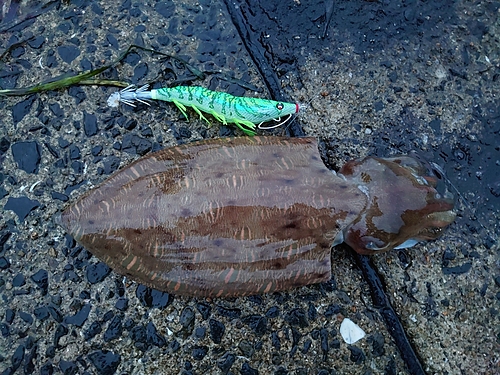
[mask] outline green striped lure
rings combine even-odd
[[[256,135],[255,129],[271,129],[284,124],[295,113],[299,112],[299,104],[256,98],[235,96],[222,92],[214,91],[195,86],[181,86],[148,90],[148,85],[139,88],[131,86],[112,94],[107,102],[110,107],[117,107],[120,102],[132,106],[137,102],[149,105],[148,100],[161,100],[174,103],[187,119],[186,107],[192,107],[201,118],[210,124],[202,112],[208,113],[224,124],[233,123],[247,135]],[[280,123],[270,126],[262,126],[262,124],[272,120]],[[288,116],[283,122],[280,118]]]

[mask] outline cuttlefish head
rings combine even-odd
[[[454,204],[452,195],[448,192],[441,193],[437,191],[438,178],[418,160],[408,156],[400,156],[391,158],[384,158],[368,157],[361,160],[356,160],[346,163],[339,172],[349,181],[356,184],[361,191],[368,197],[366,207],[360,214],[343,232],[343,240],[357,252],[363,254],[372,254],[386,251],[391,249],[411,247],[419,241],[436,239],[444,228],[454,221],[456,215],[453,211]]]

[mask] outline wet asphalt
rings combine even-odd
[[[241,135],[235,128],[215,122],[210,128],[191,111],[188,122],[172,104],[158,103],[148,106],[109,108],[105,100],[117,87],[79,86],[28,96],[0,98],[0,294],[0,373],[126,374],[436,374],[499,373],[500,282],[498,224],[500,201],[500,82],[500,4],[493,2],[285,1],[224,1],[90,2],[81,0],[26,9],[6,15],[0,23],[0,85],[2,89],[26,87],[66,73],[98,68],[116,59],[131,44],[160,51],[177,59],[137,49],[99,77],[139,84],[153,81],[158,85],[193,84],[238,95],[250,95],[304,103],[304,109],[290,125],[263,134],[317,136],[325,165],[337,170],[347,160],[368,155],[386,156],[414,152],[435,163],[457,198],[457,220],[438,240],[373,258],[370,270],[343,245],[332,250],[333,277],[330,282],[286,292],[244,298],[207,300],[174,296],[145,288],[119,276],[68,237],[53,219],[67,204],[115,171],[141,156],[161,148],[207,138]],[[355,321],[368,335],[354,345],[345,344],[338,330],[344,316]],[[398,323],[405,332],[408,348],[393,333]],[[374,294],[376,281],[385,293],[378,300]],[[386,317],[393,308],[395,320]]]

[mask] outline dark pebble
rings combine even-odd
[[[174,137],[175,137],[178,142],[184,140],[182,139],[187,139],[191,137],[192,136],[192,132],[186,127],[182,126],[179,127],[173,126],[170,128]]]
[[[65,139],[60,137],[58,140],[58,143],[59,147],[64,149],[65,148],[69,146],[70,144],[70,142]]]
[[[138,8],[134,8],[130,9],[129,13],[131,17],[139,17],[142,13],[142,11]],[[145,29],[146,29],[144,25],[139,25],[134,28],[134,31],[139,32],[141,33],[145,31]]]
[[[94,366],[96,370],[99,375],[111,375],[115,373],[117,368],[121,361],[121,356],[112,352],[105,350],[99,350],[88,355],[88,358]]]
[[[139,285],[136,290],[136,295],[144,306],[149,307],[155,307],[161,309],[166,308],[173,300],[173,296],[168,293],[149,288],[142,285]]]
[[[491,194],[496,197],[500,197],[500,180],[498,181],[496,181],[489,185],[488,186]]]
[[[231,308],[233,309],[223,307],[221,306],[217,306],[217,310],[220,315],[231,319],[236,319],[240,317],[241,315],[241,310],[237,308]]]
[[[128,54],[127,55],[123,60],[123,61],[131,66],[136,66],[134,65],[138,64],[141,59],[141,57],[138,53],[134,52],[132,52]]]
[[[62,360],[59,363],[59,368],[62,372],[65,375],[74,375],[78,373],[78,366],[73,362]]]
[[[119,49],[119,45],[118,41],[114,35],[108,33],[106,37],[107,42],[108,42],[113,49],[117,50]]]
[[[126,298],[119,298],[115,304],[115,306],[118,310],[122,311],[126,311],[128,307],[128,299]]]
[[[32,346],[31,348],[26,345],[26,348],[29,349],[29,353],[25,356],[24,364],[23,368],[24,374],[33,374],[35,370],[35,363],[39,363],[37,362],[38,352],[37,354],[38,349],[37,345]]]
[[[129,317],[123,324],[123,328],[128,331],[129,331],[134,327],[136,323],[131,319]]]
[[[181,347],[180,343],[175,339],[174,340],[170,342],[169,346],[170,350],[172,353],[176,353]]]
[[[59,342],[60,339],[64,336],[68,334],[68,328],[62,324],[59,324],[54,334],[54,346],[56,347],[60,347]]]
[[[104,341],[107,342],[117,338],[120,337],[123,331],[122,321],[122,317],[117,315],[112,319],[107,328],[104,334]]]
[[[98,145],[92,148],[91,152],[93,156],[97,156],[102,152],[103,148],[102,146]]]
[[[46,306],[40,306],[36,308],[35,307],[34,312],[35,318],[41,321],[46,320],[49,316],[49,312]]]
[[[106,312],[102,317],[102,321],[105,322],[109,321],[110,320],[115,316],[114,312],[110,310],[111,311]]]
[[[122,127],[127,130],[133,130],[137,125],[137,120],[134,119],[130,119],[123,123]]]
[[[97,121],[97,117],[95,115],[84,112],[84,120],[83,118],[84,126],[84,131],[86,136],[88,137],[96,135],[98,131]]]
[[[494,279],[495,285],[498,287],[500,287],[500,276],[495,276]]]
[[[141,126],[140,134],[145,137],[151,137],[153,136],[153,132],[151,128],[152,127],[146,126]]]
[[[102,331],[102,328],[100,323],[96,321],[95,320],[85,332],[84,330],[84,337],[85,341],[88,341],[94,337]]]
[[[243,323],[247,324],[257,335],[261,336],[265,333],[266,333],[268,326],[268,322],[266,317],[259,315],[251,315],[242,318]]]
[[[28,45],[32,48],[37,49],[41,47],[45,41],[45,37],[41,35],[38,36],[29,40],[28,41]]]
[[[55,199],[59,200],[63,202],[67,202],[69,199],[70,198],[66,195],[58,192],[53,192],[55,191],[51,192],[51,196],[54,200]]]
[[[4,256],[0,257],[0,269],[4,270],[9,268],[11,264],[10,263]]]
[[[192,25],[187,25],[185,29],[182,32],[182,34],[188,37],[190,37],[194,35],[194,26]],[[200,61],[204,62],[203,60]],[[210,60],[205,60],[208,61]]]
[[[278,332],[272,332],[271,337],[271,343],[276,350],[280,350],[281,346],[281,341],[277,333]]]
[[[3,337],[8,337],[10,334],[10,326],[8,324],[4,323],[0,323],[0,332]]]
[[[13,157],[17,164],[19,168],[29,173],[36,173],[38,169],[41,158],[41,146],[35,141],[25,141],[13,144],[11,148]]]
[[[462,70],[462,71],[453,68],[449,68],[449,71],[451,75],[462,79],[464,80],[468,80],[468,77],[466,72]]]
[[[137,325],[130,330],[129,337],[134,341],[134,345],[139,348],[144,350],[147,349],[148,345],[144,345],[145,344],[147,344],[147,335],[146,328],[142,325]],[[137,344],[143,344],[143,345],[139,345]]]
[[[2,252],[6,243],[11,236],[13,234],[9,231],[5,230],[5,231],[0,232],[0,252]]]
[[[91,70],[93,69],[93,65],[92,64],[88,59],[84,58],[82,58],[82,60],[80,62],[80,66],[81,66],[83,70]],[[71,86],[76,88],[78,86]]]
[[[160,45],[164,46],[168,46],[170,42],[170,41],[169,37],[165,35],[160,35],[162,36],[158,36],[156,39]]]
[[[111,269],[105,264],[101,262],[100,262],[96,264],[91,264],[87,266],[86,271],[86,277],[89,283],[94,284],[101,282],[108,276],[111,271]]]
[[[202,316],[202,319],[205,320],[209,318],[211,314],[211,310],[212,310],[211,306],[205,303],[197,303],[196,306],[197,309]]]
[[[194,331],[194,337],[197,339],[203,339],[205,337],[206,333],[206,328],[204,327],[197,327]]]
[[[54,367],[53,367],[52,363],[48,362],[49,363],[45,363],[40,369],[40,375],[53,375],[54,371]]]
[[[23,222],[30,212],[41,205],[38,200],[32,200],[28,198],[23,196],[17,198],[9,197],[6,204],[5,203],[4,209],[8,210],[12,210],[18,217],[20,222]]]
[[[56,322],[61,323],[63,320],[63,316],[61,312],[56,308],[53,306],[47,306],[47,308],[49,312],[52,317]]]
[[[145,155],[146,154],[151,151],[152,147],[152,143],[148,140],[138,137],[139,138],[140,138],[139,144],[137,144],[136,149],[136,153],[141,156]]]
[[[121,133],[118,129],[114,128],[113,127],[110,131],[111,136],[114,138],[115,138],[121,135]]]
[[[192,355],[195,360],[201,360],[205,357],[208,352],[208,348],[205,346],[195,346],[192,351]]]
[[[361,349],[357,347],[348,345],[348,348],[351,352],[350,360],[353,362],[357,364],[362,364],[366,357],[365,356],[365,355]]]
[[[13,48],[10,53],[12,57],[17,59],[18,58],[25,54],[26,51],[24,47],[20,46]]]
[[[443,253],[442,257],[443,263],[443,265],[447,266],[449,263],[449,261],[451,261],[455,259],[456,257],[456,255],[451,249],[447,248]]]
[[[71,144],[69,148],[69,155],[72,160],[80,159],[81,155],[80,149],[75,144]]]
[[[301,350],[302,354],[307,354],[310,349],[310,348],[312,344],[312,340],[310,339],[306,339],[305,343],[304,341],[303,349]]]
[[[77,86],[72,86],[68,88],[68,94],[74,98],[75,98],[75,104],[79,104],[83,102],[87,97],[85,92],[81,87]]]
[[[179,319],[179,323],[180,323],[182,327],[180,331],[176,333],[181,338],[185,339],[190,336],[194,328],[195,316],[194,309],[190,306],[186,306],[182,311]]]
[[[327,308],[324,314],[326,318],[330,318],[335,316],[340,313],[340,306],[337,304],[330,304]]]
[[[159,334],[158,333],[155,325],[151,322],[150,321],[146,327],[147,341],[151,344],[161,348],[162,347],[166,345],[166,341],[164,337]]]
[[[241,375],[259,375],[259,372],[255,369],[251,367],[248,363],[249,362],[245,362],[242,366],[240,372]]]
[[[135,84],[140,82],[147,76],[149,69],[148,70],[148,65],[146,63],[142,62],[137,65],[134,69],[134,74],[131,80]]]
[[[91,309],[91,305],[89,304],[85,304],[75,315],[68,317],[65,318],[65,323],[74,325],[81,328],[87,319]]]
[[[137,154],[142,156],[149,152],[152,148],[152,143],[148,140],[138,136],[130,134],[126,134],[123,139],[121,146],[121,150],[128,153],[133,154]]]
[[[252,296],[248,296],[247,299],[248,301],[258,305],[262,305],[263,304],[263,300],[261,295],[250,295]]]
[[[229,137],[234,136],[234,131],[232,127],[224,125],[221,125],[219,128],[219,137]]]
[[[33,317],[29,314],[23,311],[19,311],[19,317],[25,322],[29,324],[32,324],[33,322]]]
[[[108,175],[112,173],[118,169],[120,165],[120,160],[118,157],[114,156],[109,156],[103,161],[104,171],[105,174]]]
[[[5,230],[1,232],[0,233],[0,252],[2,252],[6,243],[11,236],[13,234],[9,231]],[[0,175],[1,177],[1,172]]]
[[[18,369],[22,362],[24,358],[25,354],[25,348],[23,344],[20,344],[16,349],[13,354],[11,358],[11,361],[13,373]]]
[[[212,340],[215,344],[220,344],[223,336],[225,332],[225,325],[221,322],[217,320],[213,319],[210,319],[209,324],[210,332],[210,336]]]
[[[15,104],[12,108],[12,114],[14,125],[17,125],[29,112],[36,98],[36,96],[32,95],[30,96],[29,96],[25,99]]]
[[[300,308],[296,308],[286,313],[284,317],[285,321],[289,323],[290,325],[294,326],[298,326],[302,328],[306,328],[309,324],[307,319],[307,315],[304,309]]]
[[[308,307],[307,313],[308,319],[309,321],[313,321],[316,320],[317,316],[317,311],[315,305],[311,302],[309,302]]]
[[[228,352],[226,352],[222,357],[217,360],[217,366],[222,372],[224,374],[228,373],[228,372],[234,363],[236,359],[236,358],[235,354]]]
[[[31,280],[35,282],[40,289],[42,289],[44,295],[45,294],[46,294],[48,287],[48,274],[46,270],[42,269],[41,269],[31,276]]]
[[[156,4],[154,9],[157,12],[162,16],[166,18],[170,19],[175,12],[175,5],[173,2],[169,1],[161,1],[157,3]]]
[[[450,267],[444,267],[442,268],[443,274],[447,275],[454,274],[463,274],[469,272],[472,266],[472,264],[471,262],[467,262],[460,266]]]
[[[49,105],[49,107],[50,111],[57,117],[62,117],[64,116],[64,112],[59,103],[53,103]]]
[[[15,313],[14,310],[10,309],[6,309],[5,314],[5,321],[11,325],[15,317]]]
[[[248,358],[251,358],[255,352],[255,348],[254,347],[251,343],[246,340],[243,340],[239,342],[238,347],[243,355],[244,356]]]
[[[51,345],[49,346],[48,346],[45,352],[46,357],[50,358],[54,358],[55,356],[56,350],[55,346]]]
[[[371,340],[372,346],[372,353],[374,357],[379,357],[384,355],[385,353],[384,345],[385,341],[383,335],[379,333],[375,333],[370,337],[368,339],[369,343]]]
[[[63,61],[69,64],[77,57],[80,55],[80,50],[75,46],[69,45],[66,45],[58,47],[57,51],[59,55]]]
[[[270,319],[277,318],[280,314],[280,308],[276,306],[273,306],[269,308],[270,309],[266,311],[266,316]]]

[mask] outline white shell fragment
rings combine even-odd
[[[359,326],[349,319],[345,318],[342,322],[340,328],[340,333],[342,337],[347,344],[353,344],[365,337],[365,333]]]

